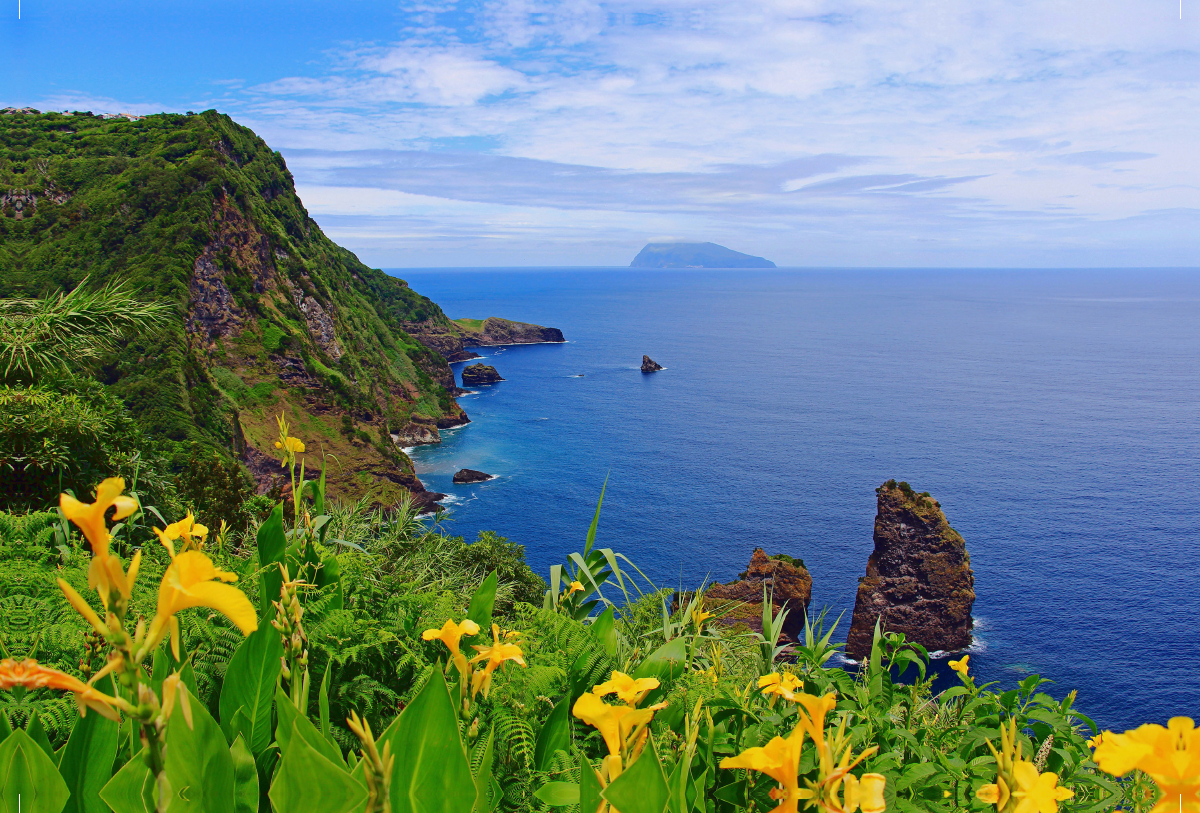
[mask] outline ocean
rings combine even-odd
[[[1196,270],[654,270],[619,268],[391,270],[456,318],[496,316],[561,328],[569,343],[478,349],[506,380],[458,399],[473,422],[411,453],[426,487],[450,494],[447,530],[469,538],[490,529],[524,546],[531,566],[541,573],[581,547],[601,486],[608,480],[597,543],[625,554],[660,586],[735,579],[757,546],[804,559],[813,577],[813,607],[846,612],[838,637],[843,640],[871,546],[876,487],[891,477],[933,494],[968,545],[976,581],[974,675],[1007,688],[1034,671],[1052,680],[1056,698],[1077,687],[1079,708],[1112,729],[1200,714],[1200,591],[1196,588],[1200,517],[1200,275]],[[498,475],[486,484],[453,485],[451,475],[463,466]],[[650,376],[638,371],[644,353],[666,368]],[[939,686],[950,685],[941,659]]]

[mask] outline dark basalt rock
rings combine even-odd
[[[761,632],[761,625],[764,585],[772,597],[774,613],[785,607],[790,611],[784,625],[784,635],[793,641],[803,635],[805,614],[811,600],[812,578],[801,560],[782,554],[767,556],[762,548],[755,548],[746,571],[740,574],[738,581],[725,584],[715,584],[706,591],[706,608],[711,609],[727,602],[739,602],[718,620],[728,624],[744,623],[752,629]]]
[[[453,483],[460,484],[467,484],[471,483],[484,482],[494,478],[494,476],[477,470],[468,469],[464,468],[455,473],[452,479]]]
[[[975,596],[970,560],[963,537],[949,525],[938,503],[928,493],[916,494],[907,483],[890,480],[879,488],[873,537],[875,548],[867,562],[866,577],[860,579],[846,653],[857,660],[869,655],[876,619],[881,617],[886,631],[903,633],[908,641],[919,643],[931,651],[958,651],[971,644],[973,624],[971,612]]]
[[[464,367],[461,374],[462,378],[463,387],[489,384],[505,380],[498,373],[494,367],[480,363]]]
[[[641,373],[652,373],[664,369],[663,367],[653,360],[647,355],[643,355],[643,359],[641,367]]]

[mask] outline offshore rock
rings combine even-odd
[[[458,484],[466,484],[484,482],[495,478],[494,476],[477,470],[467,469],[465,468],[460,470],[453,475],[452,482]]]
[[[652,373],[664,369],[663,367],[653,360],[647,355],[643,355],[641,370],[642,373]]]
[[[464,387],[489,384],[505,380],[501,377],[493,366],[485,365],[480,363],[464,367],[462,371],[462,383]]]
[[[908,641],[919,643],[931,651],[954,652],[970,645],[973,622],[971,612],[975,596],[970,560],[963,537],[948,524],[939,504],[927,493],[916,494],[907,483],[890,480],[877,489],[877,514],[874,525],[874,550],[868,560],[865,578],[860,579],[846,652],[852,658],[861,659],[869,654],[876,620],[882,616],[884,630],[903,633]]]
[[[755,548],[746,571],[740,574],[738,581],[725,584],[715,584],[706,591],[706,608],[711,609],[727,602],[737,602],[737,605],[721,616],[720,621],[727,624],[744,623],[755,631],[762,632],[763,589],[765,585],[772,598],[773,611],[777,612],[785,607],[790,611],[784,625],[784,635],[793,641],[803,634],[805,614],[811,600],[812,580],[802,560],[783,554],[767,556],[762,548]]]
[[[464,347],[541,343],[564,343],[565,339],[560,329],[493,317],[489,317],[481,321],[466,319],[454,320],[461,333]]]

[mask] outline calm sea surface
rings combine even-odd
[[[1200,713],[1200,465],[1200,270],[886,270],[656,271],[615,269],[393,270],[455,317],[497,316],[561,328],[570,343],[481,350],[506,380],[459,400],[474,422],[412,453],[426,486],[452,495],[450,531],[469,537],[491,529],[523,545],[539,573],[581,547],[603,480],[609,477],[598,542],[626,554],[661,585],[736,578],[755,546],[803,558],[814,578],[813,606],[847,611],[840,632],[844,641],[857,584],[871,549],[876,486],[893,477],[933,494],[967,542],[976,579],[976,638],[971,661],[979,677],[1009,686],[1031,671],[1053,678],[1052,695],[1079,688],[1079,707],[1110,728]],[[473,486],[453,486],[450,475],[463,466],[498,474],[497,480]],[[652,376],[638,372],[643,352],[667,368]]]

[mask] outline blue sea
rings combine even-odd
[[[661,586],[735,579],[756,546],[804,559],[814,579],[813,607],[847,612],[839,632],[844,641],[859,578],[871,551],[876,487],[891,477],[933,494],[967,542],[976,579],[974,673],[1007,689],[1032,672],[1051,678],[1055,697],[1078,688],[1078,707],[1113,729],[1200,713],[1200,464],[1200,272],[1193,270],[681,270],[545,269],[392,270],[457,318],[497,316],[561,328],[569,343],[480,349],[506,380],[459,399],[473,422],[411,453],[427,487],[451,494],[449,531],[469,537],[491,529],[526,547],[529,562],[541,573],[580,548],[605,477],[608,481],[598,542],[627,555]],[[499,475],[483,485],[453,486],[452,473],[463,466]],[[667,368],[651,376],[638,371],[644,353]]]

